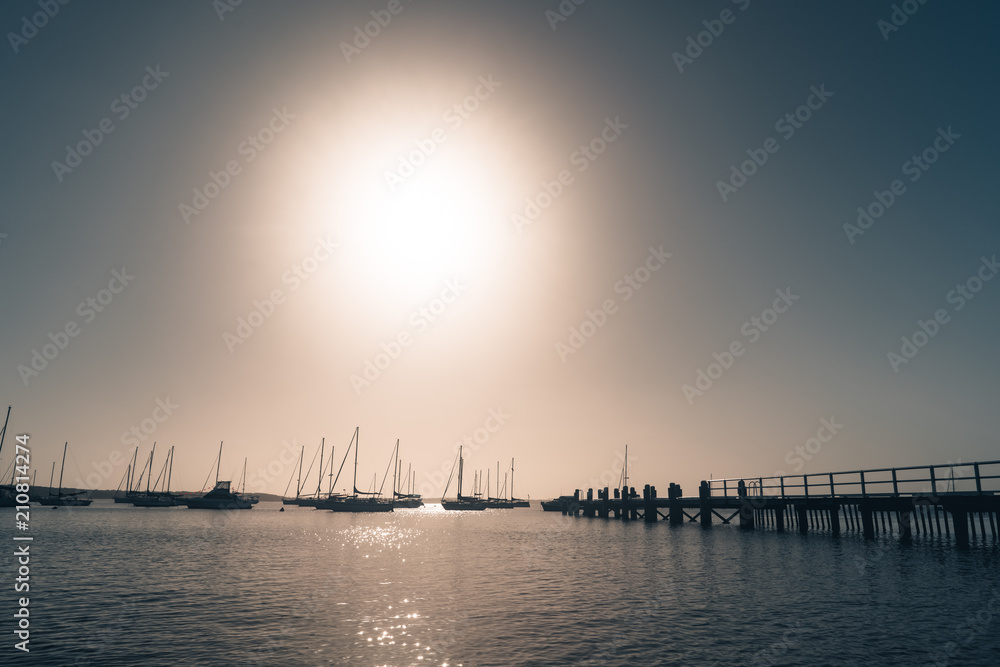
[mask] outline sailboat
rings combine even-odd
[[[497,509],[509,509],[514,507],[512,502],[501,495],[499,480],[499,460],[497,463],[497,497],[491,497],[490,494],[489,471],[487,471],[487,481],[486,485],[487,491],[487,507]]]
[[[254,498],[247,497],[242,494],[233,492],[230,487],[232,481],[219,481],[218,477],[221,464],[222,443],[220,441],[220,449],[216,465],[216,478],[215,487],[203,496],[183,499],[188,508],[197,509],[251,509],[254,503]],[[245,478],[246,462],[245,460],[244,473],[244,488],[245,486]]]
[[[352,446],[355,450],[353,494],[349,496],[344,496],[331,493],[327,498],[317,502],[316,509],[328,509],[335,512],[393,512],[393,500],[389,498],[381,498],[381,489],[376,492],[361,492],[357,489],[356,484],[359,438],[359,428],[357,426],[337,476],[337,480]],[[331,490],[336,481],[331,480]],[[398,453],[398,441],[395,449]]]
[[[123,479],[116,491],[113,499],[115,503],[131,503],[137,494],[132,489],[132,479],[136,468],[138,448],[137,446],[134,453],[133,461],[130,462]],[[125,491],[124,495],[119,495],[123,482],[125,486]]]
[[[132,499],[132,505],[139,507],[171,507],[180,505],[181,503],[178,496],[169,492],[170,479],[172,475],[172,468],[174,448],[172,446],[167,458],[164,463],[164,468],[150,492],[148,478],[147,479],[147,490],[145,494],[139,495],[134,495]],[[157,484],[164,475],[166,473],[165,487],[161,487],[161,492],[155,490]],[[150,461],[150,478],[152,469],[153,453],[151,450]],[[169,461],[169,470],[166,468]]]
[[[322,493],[322,481],[326,468],[323,462],[324,458],[325,438],[321,439],[321,447],[318,451],[320,462],[320,467],[318,475],[316,492],[307,496],[303,496],[299,497],[293,501],[290,498],[288,502],[282,500],[286,504],[294,504],[316,508],[321,504],[327,502],[330,497],[337,495],[332,493],[333,477],[332,471],[334,462],[333,455],[336,447],[331,447],[331,453],[329,457],[331,486],[330,491],[325,497]],[[305,476],[307,479],[312,468],[312,463],[310,467]]]
[[[51,506],[87,506],[92,503],[92,499],[88,498],[82,498],[76,497],[86,492],[84,491],[77,491],[70,493],[63,493],[62,488],[62,484],[66,453],[68,446],[68,442],[64,444],[64,451],[60,475],[59,488],[57,494],[53,496],[51,493],[51,482],[50,480],[49,496],[37,499],[42,505]]]
[[[299,505],[301,489],[302,468],[304,455],[304,446],[303,446],[300,453],[300,462],[298,468],[298,477],[295,498],[282,497],[282,501],[283,505]],[[286,491],[291,482],[291,477],[287,486],[286,484]]]
[[[412,464],[410,464],[406,478],[409,485],[408,493],[394,492],[394,503],[396,508],[419,508],[423,506],[422,495],[413,493],[414,474],[412,471]],[[398,462],[398,470],[400,474],[396,479],[401,479],[401,468],[402,462]],[[403,489],[403,484],[401,481],[399,488]]]
[[[526,507],[530,507],[530,503],[529,500],[516,498],[514,495],[514,460],[512,457],[510,471],[510,500],[513,507],[517,508]]]
[[[0,507],[17,507],[16,494],[14,483],[14,475],[16,471],[16,466],[13,466],[11,485],[0,485]],[[3,429],[0,433],[0,452],[2,452],[3,443],[12,406],[9,406]]]
[[[463,467],[464,463],[462,453],[462,446],[460,445],[458,456],[458,488],[457,499],[452,501],[446,500],[445,497],[450,486],[451,476],[450,474],[441,502],[442,505],[445,510],[465,510],[478,511],[485,510],[487,506],[486,502],[474,496],[462,496]],[[455,471],[455,467],[453,466],[452,475]]]

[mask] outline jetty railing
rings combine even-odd
[[[587,489],[585,498],[579,489],[559,505],[564,514],[655,522],[662,518],[674,525],[695,521],[708,528],[716,519],[727,525],[738,516],[740,527],[773,526],[779,533],[790,527],[804,534],[811,529],[826,529],[836,536],[844,530],[861,531],[867,539],[882,533],[897,533],[903,540],[915,535],[954,537],[956,544],[966,545],[978,536],[1000,540],[1000,460],[831,472],[701,480],[697,496],[685,496],[679,484],[670,483],[666,497],[659,496],[654,485],[645,485],[638,494],[635,487],[609,488]]]
[[[740,498],[740,483],[745,485],[746,495],[765,498],[856,497],[862,498],[879,497],[962,495],[1000,495],[1000,460],[980,462],[888,468],[793,475],[712,479],[707,481],[711,498]]]

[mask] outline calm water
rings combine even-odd
[[[12,549],[3,549],[3,664],[186,665],[551,665],[1000,665],[1000,550],[992,543],[963,550],[935,542],[864,541],[852,536],[745,533],[731,527],[667,526],[565,517],[535,509],[456,514],[428,508],[385,515],[347,515],[262,503],[250,511],[227,513],[182,509],[139,509],[98,501],[88,509],[32,508],[31,655],[11,651]],[[0,512],[8,545],[13,511]]]

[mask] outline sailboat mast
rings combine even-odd
[[[173,445],[170,450],[169,459],[170,457],[170,467],[168,473],[167,483],[167,487],[166,492],[169,494],[171,478],[172,478],[172,468],[174,449]]]
[[[320,464],[318,480],[317,485],[316,498],[319,499],[321,492],[321,487],[322,473],[324,469],[323,464],[323,457],[325,445],[325,437],[321,441]]]
[[[147,477],[147,486],[146,493],[149,494],[150,490],[150,483],[151,475],[153,467],[153,454],[154,456],[156,442],[154,441],[153,448],[152,446],[149,462],[149,474]]]
[[[129,486],[128,490],[127,495],[132,493],[131,482],[134,481],[134,471],[137,465],[137,461],[138,445],[135,450],[134,455],[133,461],[131,465],[130,471]]]
[[[463,466],[462,446],[460,445],[459,459],[458,480],[458,499],[461,499],[462,493]]]
[[[217,462],[216,471],[216,486],[218,483],[219,473],[219,469],[221,466],[221,455],[222,451],[223,441],[220,441],[220,448]]]
[[[245,456],[244,471],[243,469],[242,484],[241,495],[245,493],[246,471],[247,462],[247,458]]]
[[[353,494],[356,498],[357,494],[356,483],[357,468],[359,441],[360,440],[358,431],[356,431],[357,440],[355,446],[354,476],[352,488],[353,488]]]
[[[54,462],[53,460],[52,468],[50,472],[50,484],[48,488],[49,494],[51,497],[51,487],[53,482],[54,476]]]
[[[64,445],[64,452],[61,469],[59,487],[59,491],[58,495],[61,496],[61,491],[63,479],[63,474],[65,462],[66,452],[68,445],[67,441]]]
[[[297,486],[296,499],[298,499],[300,494],[301,486],[301,478],[302,468],[304,453],[304,446],[303,444],[300,454],[300,463],[298,475]]]
[[[9,420],[9,416],[11,411],[12,406],[9,405],[3,429],[0,433],[0,452],[2,452],[2,448]],[[12,471],[12,480],[11,485],[14,481],[14,474],[16,471],[16,466],[14,466],[14,471]]]
[[[514,459],[513,457],[511,462],[510,477],[510,494],[512,500],[515,497],[514,492]]]
[[[393,491],[392,496],[392,500],[394,501],[396,497],[397,477],[397,471],[399,464],[398,458],[399,450],[399,439],[397,439],[395,450],[396,465],[394,465]]]
[[[332,488],[334,483],[332,470],[334,462],[335,446],[332,446],[331,449],[330,463],[331,469],[329,475],[329,489],[328,496],[332,496]]]

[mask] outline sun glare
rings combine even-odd
[[[469,255],[475,252],[477,226],[483,223],[477,219],[476,203],[468,184],[462,182],[457,174],[429,172],[416,175],[412,183],[407,183],[396,192],[388,195],[378,202],[372,237],[390,272],[405,280],[416,280],[422,282],[426,279],[461,271]]]
[[[418,289],[430,288],[449,277],[479,272],[488,264],[494,244],[490,242],[498,227],[497,188],[488,184],[482,170],[475,169],[457,150],[439,154],[393,191],[384,185],[373,193],[367,209],[369,214],[360,235],[366,256],[379,267],[379,274],[397,287],[408,286]]]

